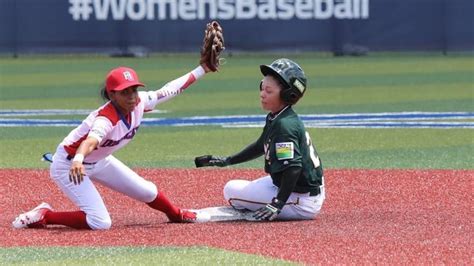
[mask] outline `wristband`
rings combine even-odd
[[[286,202],[284,202],[280,200],[279,201],[276,197],[272,199],[271,205],[279,209],[280,210],[284,207],[285,203]]]
[[[200,64],[198,67],[197,67],[192,71],[190,72],[193,74],[196,79],[198,79],[205,75],[206,73],[204,69]]]
[[[84,155],[83,154],[79,154],[79,153],[75,155],[72,161],[75,162],[83,163],[84,157]]]

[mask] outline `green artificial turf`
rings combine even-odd
[[[259,103],[258,84],[261,78],[258,65],[270,63],[275,58],[286,56],[295,60],[305,69],[309,84],[308,92],[294,108],[301,114],[392,112],[415,111],[437,112],[455,111],[474,112],[474,61],[472,55],[445,56],[434,54],[376,54],[371,56],[355,58],[351,57],[335,58],[322,54],[293,54],[289,55],[257,54],[237,54],[229,57],[219,73],[210,74],[191,86],[185,93],[156,107],[165,113],[147,115],[147,117],[168,117],[264,114]],[[184,74],[196,65],[197,54],[161,54],[146,58],[112,58],[100,56],[43,56],[12,58],[3,58],[0,62],[0,109],[94,109],[103,103],[99,96],[99,89],[107,72],[112,68],[121,65],[133,66],[150,89],[159,88],[167,82]],[[473,129],[309,129],[326,168],[473,168]],[[142,127],[132,143],[115,155],[133,167],[192,167],[194,156],[207,153],[227,155],[237,151],[257,138],[260,128],[226,128],[205,126],[191,127]],[[4,152],[0,159],[0,167],[17,168],[44,168],[48,165],[38,160],[44,151],[54,151],[57,145],[72,128],[60,127],[4,128],[0,129],[0,144]],[[29,118],[82,120],[86,115],[63,115],[54,117],[29,116]],[[235,167],[261,167],[261,159]]]
[[[421,168],[444,169],[472,169],[474,165],[474,131],[470,129],[315,129],[308,129],[326,168]],[[172,167],[189,168],[194,167],[193,157],[204,154],[229,155],[238,151],[257,139],[262,129],[256,128],[249,129],[235,128],[204,127],[142,127],[130,144],[114,155],[131,167]],[[63,127],[53,128],[44,127],[8,128],[0,128],[0,145],[5,151],[0,158],[0,168],[46,168],[48,164],[40,160],[42,153],[47,151],[54,152],[57,145],[71,129]],[[253,161],[232,167],[263,168],[263,157]]]
[[[35,247],[11,248],[0,248],[0,264],[7,265],[298,265],[298,264],[256,255],[245,254],[241,253],[206,247],[141,247],[136,247],[52,247],[45,248]]]

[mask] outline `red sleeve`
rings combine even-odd
[[[101,116],[106,118],[111,121],[112,125],[114,126],[120,121],[120,117],[115,108],[111,102],[110,102],[99,111],[97,116]]]

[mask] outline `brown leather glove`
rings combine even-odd
[[[206,27],[203,43],[201,50],[200,65],[204,64],[213,72],[218,71],[219,66],[220,64],[219,60],[222,52],[225,48],[224,43],[223,29],[217,21],[213,21],[208,23]]]

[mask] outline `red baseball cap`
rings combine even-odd
[[[107,76],[106,81],[106,89],[108,92],[113,91],[119,91],[123,90],[132,86],[146,86],[138,80],[138,76],[134,70],[130,68],[126,67],[119,67],[110,71]]]

